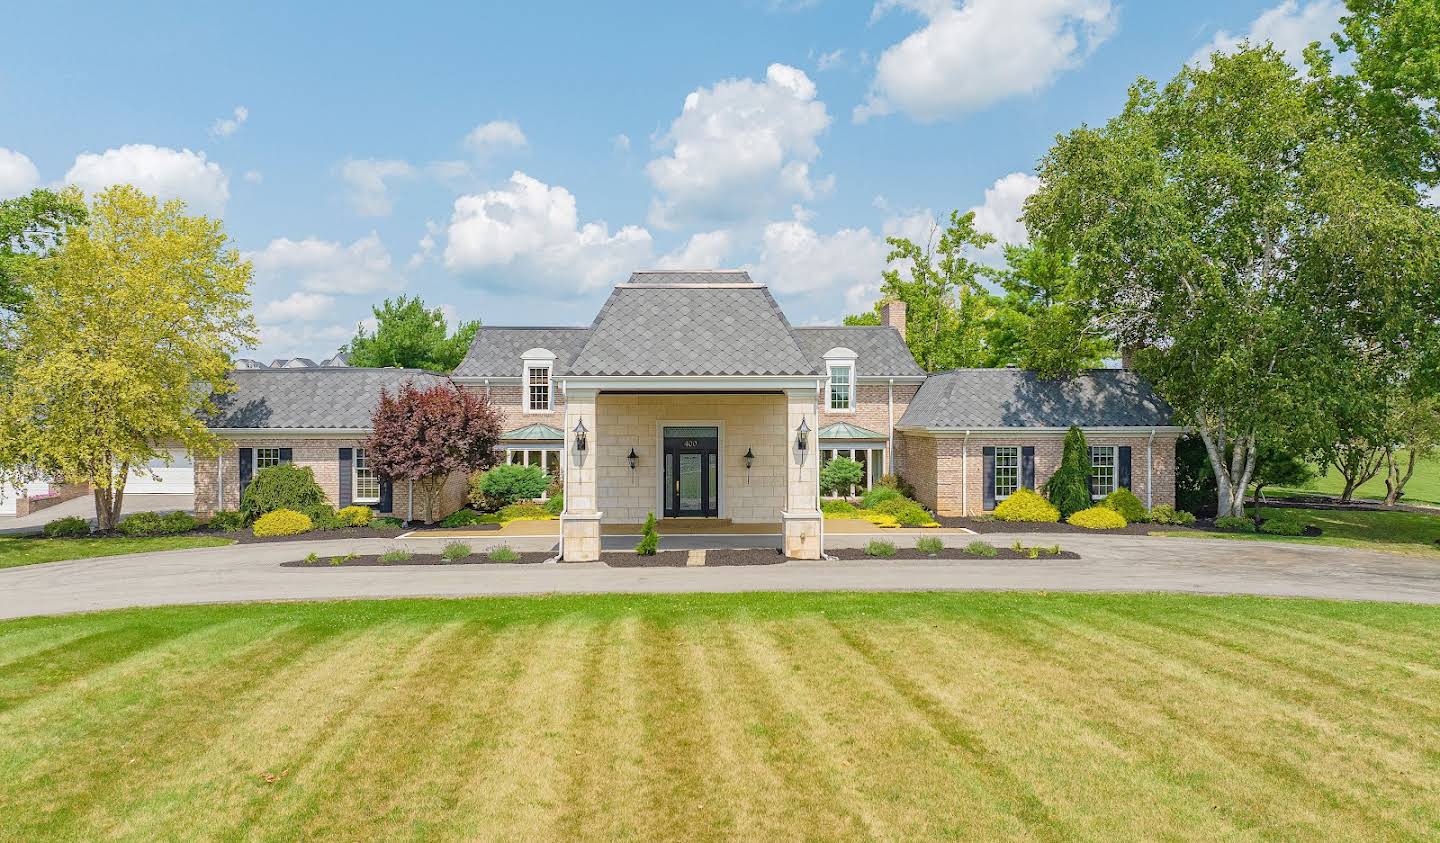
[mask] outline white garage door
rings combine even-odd
[[[170,449],[171,460],[168,465],[161,459],[152,460],[147,470],[133,470],[126,486],[126,493],[163,494],[194,494],[194,464],[185,449]]]

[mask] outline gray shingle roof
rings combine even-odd
[[[1118,369],[1090,370],[1066,380],[1044,380],[1024,369],[962,369],[932,374],[922,385],[896,427],[980,428],[1003,427],[1071,427],[1170,426],[1173,411],[1136,372]]]
[[[522,353],[533,348],[546,348],[557,355],[553,375],[558,376],[567,373],[576,355],[584,345],[590,329],[570,327],[482,327],[478,331],[466,356],[452,373],[453,377],[518,377],[522,375]]]
[[[635,287],[617,285],[595,320],[586,343],[570,367],[570,374],[600,376],[787,375],[818,373],[818,364],[798,348],[791,327],[764,286],[683,286]]]
[[[915,361],[899,332],[889,327],[863,326],[799,327],[793,329],[793,334],[803,353],[823,371],[825,353],[834,347],[847,347],[857,353],[856,369],[859,376],[922,376],[926,373]]]
[[[237,389],[215,400],[221,413],[208,424],[213,428],[338,429],[368,429],[382,389],[393,391],[409,380],[422,389],[448,382],[447,378],[421,370],[408,369],[326,368],[307,368],[235,370],[230,375]]]
[[[746,271],[734,270],[683,271],[671,270],[653,270],[632,273],[627,283],[632,284],[755,284]]]

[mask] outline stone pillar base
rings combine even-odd
[[[560,516],[563,560],[569,562],[579,562],[596,561],[600,560],[601,538],[600,526],[602,513],[597,511],[589,513],[565,513]]]
[[[818,560],[822,558],[821,540],[823,513],[816,511],[809,512],[782,512],[784,543],[783,547],[786,557],[793,559],[808,560]]]

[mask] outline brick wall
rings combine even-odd
[[[482,396],[488,390],[492,401],[499,407],[504,415],[502,432],[506,432],[533,424],[544,424],[563,430],[565,418],[565,398],[556,384],[553,391],[551,411],[543,413],[525,412],[523,400],[525,387],[519,383],[500,383],[502,384],[480,385],[466,384],[462,388]]]
[[[846,422],[888,435],[890,429],[888,396],[889,384],[857,384],[854,412],[837,412],[828,410],[828,400],[822,403],[822,410],[820,414],[820,427],[841,422]],[[898,422],[905,412],[918,389],[918,384],[895,384],[894,388],[894,419]]]

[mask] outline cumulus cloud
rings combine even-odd
[[[266,321],[313,321],[322,319],[332,314],[335,301],[334,297],[318,293],[297,291],[283,299],[271,301],[260,311],[259,318]]]
[[[344,323],[321,325],[299,322],[290,322],[278,324],[261,323],[258,328],[260,357],[263,360],[301,356],[309,357],[318,361],[329,356],[354,336],[356,325]]]
[[[1212,52],[1234,52],[1244,41],[1257,46],[1269,42],[1285,54],[1288,61],[1296,67],[1303,67],[1303,51],[1314,40],[1329,44],[1329,35],[1340,30],[1339,19],[1347,12],[1343,0],[1312,0],[1303,4],[1293,0],[1286,0],[1278,5],[1265,11],[1253,21],[1246,33],[1237,35],[1223,30],[1216,33],[1210,42],[1191,57],[1191,64],[1207,65]]]
[[[243,178],[247,183],[258,184],[263,182],[263,174],[258,170],[252,169],[247,171],[243,174]]]
[[[455,200],[444,253],[445,265],[454,272],[478,272],[503,269],[511,283],[538,283],[583,289],[595,288],[611,282],[652,258],[652,237],[643,227],[626,226],[611,234],[605,221],[580,223],[575,197],[565,187],[549,185],[516,170],[504,185],[483,193],[462,195]]]
[[[338,242],[307,238],[299,241],[286,238],[274,239],[264,249],[244,255],[253,263],[258,284],[328,294],[368,294],[381,291],[394,291],[403,287],[404,281],[394,270],[390,256],[376,232],[347,245]]]
[[[810,167],[820,153],[817,138],[831,122],[824,103],[816,99],[816,86],[802,70],[779,63],[768,66],[765,80],[733,79],[695,90],[686,97],[682,111],[659,141],[668,154],[648,162],[647,173],[658,194],[651,206],[651,223],[666,228],[691,221],[731,221],[750,218],[798,200],[809,199],[832,188],[833,179],[813,179]]]
[[[403,160],[349,159],[342,163],[339,175],[349,188],[349,199],[354,211],[363,216],[385,216],[391,214],[392,206],[388,191],[387,179],[411,177],[415,172],[413,167]]]
[[[685,245],[676,251],[661,257],[656,265],[661,269],[714,269],[721,268],[734,246],[734,235],[725,229],[698,233],[689,238]]]
[[[218,138],[230,137],[248,120],[248,109],[244,106],[236,106],[233,110],[231,118],[219,118],[214,121],[210,129],[210,134]]]
[[[628,153],[631,148],[631,140],[627,134],[621,133],[614,136],[612,140],[612,145],[616,153]]]
[[[824,72],[841,66],[844,62],[845,49],[841,48],[819,54],[816,60],[816,66],[817,70]]]
[[[768,223],[762,231],[759,260],[744,267],[758,282],[766,284],[782,294],[836,291],[859,285],[875,285],[885,267],[889,248],[883,237],[866,228],[846,228],[827,235],[818,232],[800,215],[793,220]]]
[[[1011,96],[1038,92],[1049,86],[1062,73],[1079,66],[1116,29],[1116,13],[1109,0],[963,0],[880,0],[874,8],[873,18],[897,8],[910,10],[925,19],[925,25],[881,53],[868,97],[854,112],[856,122],[897,111],[926,122],[971,112]]]
[[[478,126],[467,134],[463,144],[472,152],[481,155],[504,149],[516,149],[526,147],[529,142],[518,124],[512,121],[492,121]]]
[[[146,144],[129,144],[97,154],[85,153],[78,155],[64,178],[65,183],[76,185],[88,193],[94,193],[116,184],[130,184],[143,191],[164,200],[175,198],[183,199],[193,210],[213,214],[222,214],[229,197],[229,180],[219,165],[206,159],[205,153],[173,149]]]
[[[1020,171],[1002,177],[985,191],[983,204],[973,208],[976,228],[997,238],[998,243],[985,251],[1001,255],[1003,244],[1023,244],[1028,242],[1028,232],[1019,218],[1022,212],[1025,200],[1040,187],[1040,180],[1034,176]]]
[[[40,185],[41,181],[38,169],[26,155],[0,146],[0,199],[12,198],[27,193]]]

